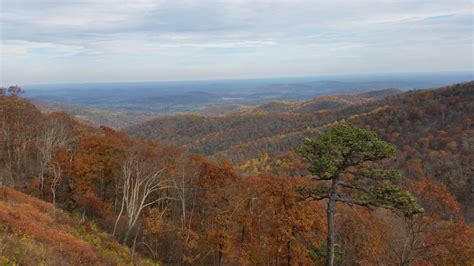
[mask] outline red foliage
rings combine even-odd
[[[435,213],[441,215],[459,214],[461,210],[460,205],[455,198],[449,191],[445,184],[440,183],[433,180],[427,177],[422,177],[417,181],[412,182],[410,188],[418,197],[426,211],[430,213]]]

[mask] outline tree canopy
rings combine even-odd
[[[303,187],[297,188],[305,199],[319,200],[328,199],[327,217],[328,221],[328,237],[327,244],[326,265],[333,265],[334,259],[334,222],[335,202],[341,202],[349,205],[370,206],[375,206],[390,209],[399,209],[406,215],[412,215],[423,211],[412,195],[397,185],[402,179],[401,174],[395,169],[386,167],[384,161],[394,157],[396,153],[395,147],[378,138],[376,134],[368,130],[341,123],[331,128],[325,133],[314,139],[306,139],[299,151],[309,164],[309,172],[313,175],[313,179],[322,183],[314,187]]]

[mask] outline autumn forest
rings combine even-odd
[[[474,265],[474,82],[469,82],[440,88],[404,92],[397,90],[327,96],[299,102],[273,102],[251,109],[242,109],[216,115],[181,114],[159,117],[119,130],[84,122],[64,112],[46,112],[22,96],[23,90],[16,85],[3,90],[0,99],[0,183],[0,262],[4,265],[121,265],[125,264],[162,265]]]

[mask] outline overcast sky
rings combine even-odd
[[[473,70],[473,30],[473,3],[469,0],[433,0],[389,1],[377,0],[251,1],[228,0],[223,1],[93,0],[1,0],[1,85],[60,82],[129,81],[242,78],[321,75],[326,74]]]

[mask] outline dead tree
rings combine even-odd
[[[158,164],[154,163],[153,158],[147,158],[141,154],[132,154],[125,159],[122,166],[122,197],[121,208],[119,212],[114,225],[113,234],[115,234],[119,221],[124,213],[127,221],[127,226],[125,235],[123,240],[123,244],[127,241],[129,234],[136,224],[142,212],[145,208],[163,200],[169,199],[170,198],[157,192],[168,189],[173,187],[170,179],[166,178],[164,174],[164,168]]]
[[[59,163],[58,162],[54,162],[50,164],[50,173],[51,171],[53,177],[51,181],[50,187],[52,192],[52,202],[55,209],[56,207],[56,190],[61,181],[62,175],[62,169]]]

